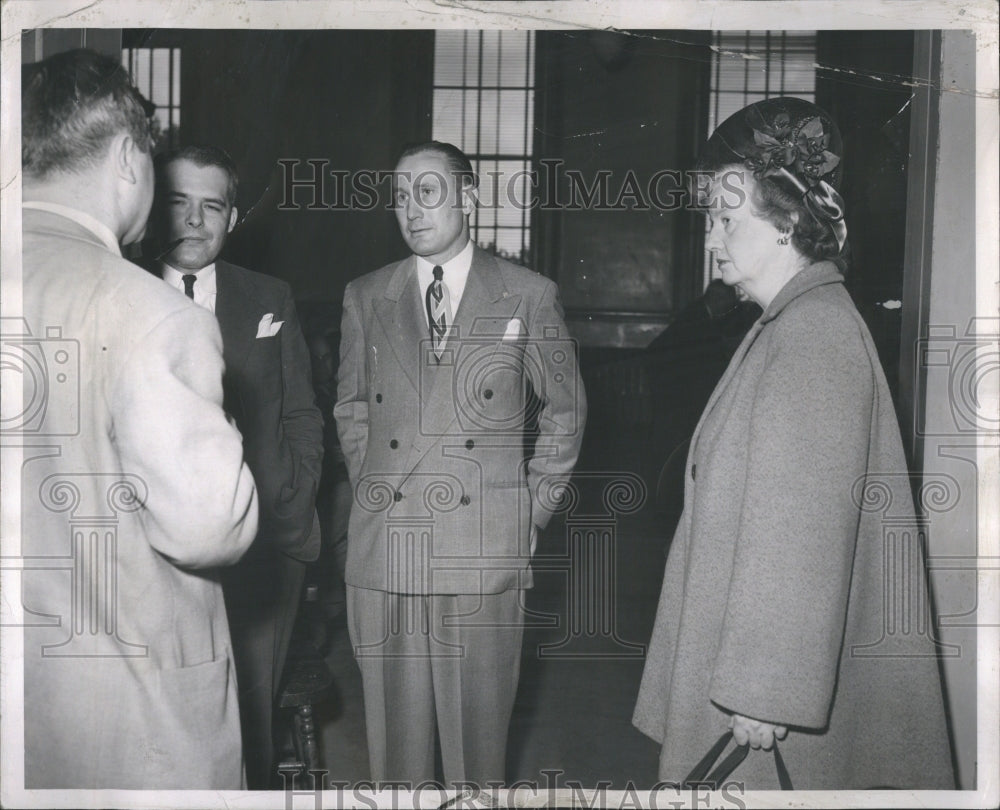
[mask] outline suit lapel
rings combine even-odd
[[[412,256],[398,265],[382,297],[374,302],[374,310],[399,365],[415,389],[419,392],[419,382],[416,376],[419,362],[422,342],[429,337],[429,329],[420,302],[415,260]]]
[[[446,344],[445,353],[450,352],[453,368],[470,361],[469,352],[476,351],[475,363],[487,365],[489,360],[482,360],[483,352],[496,352],[502,340],[507,322],[517,313],[522,297],[507,290],[492,256],[476,246],[467,282],[454,322],[454,328]],[[421,429],[409,453],[406,469],[411,471],[439,438],[450,431],[461,409],[469,406],[464,398],[472,392],[457,389],[453,382],[453,373],[434,374],[438,381],[421,397]]]
[[[261,305],[250,293],[240,279],[225,262],[216,262],[216,301],[215,312],[223,338],[224,357],[227,370],[242,365],[256,338],[258,324],[263,314]]]
[[[519,301],[521,296],[513,296],[505,288],[493,257],[478,247],[474,247],[473,259],[463,295],[454,319],[455,335],[458,342],[471,336],[476,331],[483,333],[483,328],[477,328],[477,321],[493,313],[494,305],[502,301],[511,304],[514,297]],[[505,306],[501,307],[506,311],[514,307]],[[502,334],[497,335],[498,341]]]
[[[485,261],[476,261],[479,257],[474,253],[464,291],[453,321],[445,347],[442,363],[450,363],[453,371],[464,341],[467,345],[478,316],[485,312],[492,303],[495,291],[489,283],[493,276],[485,266]],[[438,385],[442,377],[452,378],[447,369],[440,369],[427,377],[434,383],[422,391],[420,406],[422,411],[421,423],[432,436],[444,432],[454,418],[456,406],[461,407],[460,403],[452,403],[452,385]],[[423,356],[420,360],[425,362],[430,358]]]

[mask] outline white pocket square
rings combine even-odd
[[[522,332],[522,322],[520,318],[513,318],[508,321],[502,340],[516,340]]]
[[[256,337],[259,339],[262,338],[272,337],[277,334],[284,322],[282,321],[273,321],[273,313],[267,313],[261,319],[259,323]]]

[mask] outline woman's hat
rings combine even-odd
[[[715,168],[740,163],[751,169],[756,179],[768,179],[801,198],[805,207],[817,220],[831,228],[842,250],[846,239],[846,226],[843,219],[844,203],[836,189],[839,184],[843,144],[839,130],[829,115],[813,103],[795,97],[774,97],[751,104],[727,118],[710,137],[699,159],[699,166]]]

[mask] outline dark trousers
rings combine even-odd
[[[317,498],[317,509],[321,531],[321,550],[319,559],[313,564],[307,578],[319,586],[320,613],[323,619],[333,619],[344,614],[346,606],[344,575],[346,563],[349,515],[353,501],[353,490],[344,472],[344,477],[333,478],[328,485],[326,475],[321,483],[321,488]]]
[[[236,667],[242,734],[248,789],[261,790],[270,788],[275,776],[273,722],[275,702],[298,608],[306,564],[278,552],[257,556],[252,550],[240,563],[223,573],[223,584]]]

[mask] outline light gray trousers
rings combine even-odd
[[[481,785],[504,781],[507,735],[519,678],[523,622],[518,588],[496,594],[408,595],[347,586],[348,629],[362,676],[371,774],[375,782],[404,781],[415,785],[435,779],[435,728],[439,734],[445,783],[472,782]]]

